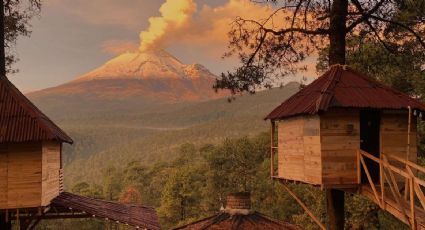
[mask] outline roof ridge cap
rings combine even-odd
[[[315,104],[315,110],[318,111],[320,110],[322,106],[323,106],[327,107],[325,108],[326,110],[329,105],[329,103],[334,96],[334,92],[333,90],[339,82],[342,75],[342,70],[341,72],[340,68],[335,68],[342,65],[338,64],[337,65],[333,65],[331,69],[331,75],[329,79],[327,79],[327,81],[324,86],[320,91],[320,95],[316,101]],[[325,98],[325,93],[327,101],[326,104],[323,104]]]

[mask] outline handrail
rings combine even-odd
[[[413,173],[412,169],[425,173],[425,168],[412,162],[393,155],[381,153],[379,158],[359,149],[357,155],[357,164],[358,170],[357,174],[359,185],[361,182],[361,173],[362,167],[366,175],[370,186],[377,203],[381,208],[385,209],[386,201],[385,190],[389,189],[396,201],[402,215],[399,218],[409,224],[412,229],[416,229],[418,223],[416,219],[416,210],[421,208],[425,213],[425,196],[422,187],[425,187],[425,181],[419,178]],[[378,195],[378,191],[376,188],[376,182],[373,181],[370,175],[370,172],[364,158],[371,160],[379,165],[380,172],[379,175],[380,196]],[[405,192],[404,197],[401,195],[399,187],[399,181],[396,180],[395,174],[401,176],[406,182],[404,186]],[[392,164],[389,159],[394,160],[403,164],[405,168],[398,167]],[[415,199],[419,200],[420,206],[415,206]]]
[[[408,165],[413,168],[422,172],[423,173],[425,173],[425,168],[414,163],[410,161],[404,159],[400,157],[390,154],[386,153],[385,153],[381,153],[385,155],[406,165]]]

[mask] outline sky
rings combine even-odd
[[[248,0],[119,0],[45,0],[42,7],[41,15],[32,20],[32,33],[30,37],[20,37],[17,43],[16,50],[19,61],[15,66],[20,72],[9,76],[12,81],[21,91],[28,92],[62,84],[78,77],[98,67],[113,57],[125,52],[141,50],[148,46],[161,46],[186,64],[199,63],[205,66],[216,75],[236,67],[238,63],[236,59],[222,59],[222,55],[226,51],[227,41],[227,32],[233,19],[238,16],[254,19],[266,18],[273,9],[268,5],[262,4],[254,4]]]

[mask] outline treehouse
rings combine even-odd
[[[425,111],[424,104],[400,92],[385,86],[370,78],[353,70],[346,66],[334,65],[327,72],[274,109],[266,118],[271,120],[271,173],[273,178],[283,182],[297,182],[357,193],[364,196],[414,229],[425,229],[425,181],[417,175],[425,173],[425,168],[416,164],[417,158],[417,122]],[[288,189],[290,193],[319,226],[323,226],[292,192]]]
[[[277,168],[272,169],[273,177],[286,180],[306,183],[331,188],[357,187],[358,183],[368,183],[366,172],[360,171],[359,150],[378,159],[382,158],[382,154],[386,153],[392,156],[416,162],[417,153],[416,144],[416,128],[417,118],[425,109],[425,105],[418,101],[402,93],[381,84],[372,79],[345,66],[336,65],[331,67],[327,72],[274,109],[267,117],[272,123],[273,144],[272,148],[273,156],[277,154]],[[378,182],[380,173],[380,166],[369,159],[365,159],[370,177],[373,182]]]
[[[69,193],[63,191],[63,180],[61,156],[63,143],[72,144],[73,140],[34,105],[4,76],[0,76],[0,229],[12,229],[11,220],[20,225],[20,229],[33,229],[41,219],[88,218],[95,217],[113,221],[113,224],[121,223],[147,229],[160,229],[155,209],[136,205],[123,204],[94,199]]]
[[[0,209],[14,209],[47,206],[52,199],[60,194],[62,187],[62,166],[61,161],[62,147],[62,143],[72,143],[72,139],[51,121],[26,98],[4,77],[0,77],[0,179]]]

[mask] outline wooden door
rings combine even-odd
[[[361,110],[360,113],[360,149],[378,158],[380,157],[380,127],[381,115],[379,110]],[[375,183],[379,183],[379,164],[372,160],[366,158],[365,161],[366,164],[372,179]],[[368,180],[363,169],[362,172],[362,183],[368,183]]]

